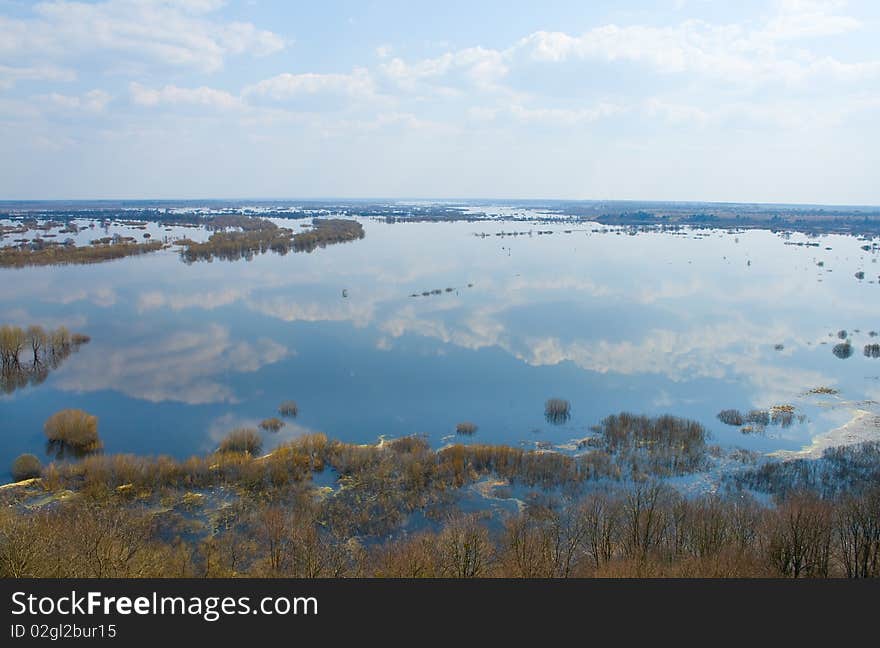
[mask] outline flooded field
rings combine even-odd
[[[264,450],[311,431],[347,442],[373,443],[380,439],[423,433],[435,449],[450,442],[503,444],[578,453],[604,418],[617,412],[685,417],[702,423],[722,455],[740,448],[767,456],[807,456],[838,438],[847,443],[878,438],[880,359],[874,349],[880,324],[877,246],[868,238],[851,235],[684,227],[638,228],[564,219],[535,210],[479,207],[480,218],[409,222],[368,214],[346,216],[362,224],[364,238],[308,251],[259,249],[233,260],[182,253],[187,246],[208,241],[213,232],[202,223],[172,223],[136,218],[74,218],[42,230],[5,218],[3,247],[48,236],[81,247],[101,238],[161,242],[160,249],[100,263],[0,269],[0,324],[68,329],[91,339],[35,378],[7,370],[0,400],[0,464],[7,466],[21,453],[45,454],[44,422],[59,409],[81,409],[96,417],[104,451],[182,457],[212,451],[232,428],[259,427]],[[294,233],[308,230],[311,220],[268,212],[269,221]],[[547,416],[544,405],[552,398],[568,401],[566,416]],[[295,402],[295,416],[278,412],[285,400]]]

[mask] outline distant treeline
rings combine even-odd
[[[40,326],[33,325],[24,329],[16,326],[2,325],[0,329],[0,387],[6,394],[26,386],[42,383],[53,369],[57,368],[71,354],[91,339],[86,335],[71,333],[63,326],[53,330],[47,330]]]

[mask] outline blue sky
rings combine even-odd
[[[867,0],[770,0],[766,1],[660,0],[653,2],[271,2],[267,0],[117,0],[78,2],[0,0],[0,198],[457,197],[696,200],[880,204],[880,3]]]

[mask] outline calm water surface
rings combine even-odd
[[[469,420],[480,427],[469,441],[568,447],[606,415],[624,410],[647,414],[671,413],[700,420],[711,430],[715,444],[761,451],[798,450],[880,400],[880,361],[861,354],[872,330],[880,330],[880,264],[856,237],[791,235],[788,239],[768,231],[625,234],[590,225],[502,222],[389,224],[365,219],[366,239],[309,253],[263,254],[251,261],[183,263],[174,250],[94,265],[0,270],[0,322],[68,327],[93,338],[41,384],[0,396],[0,466],[23,452],[44,453],[43,421],[57,409],[82,408],[97,416],[106,451],[186,456],[211,450],[228,430],[274,415],[281,400],[296,399],[301,414],[277,434],[265,433],[267,448],[306,431],[321,431],[345,441],[375,442],[379,437],[423,433],[438,447],[453,438],[456,422]],[[749,435],[717,421],[718,410],[763,408],[792,403],[804,421]],[[556,395],[572,403],[572,419],[558,427],[543,420],[543,402]],[[840,329],[846,330],[856,353],[843,361],[831,352]],[[839,389],[838,396],[806,397],[804,392],[822,385]],[[494,233],[531,230],[532,236],[498,237]],[[297,220],[277,223],[298,228]],[[820,247],[791,245],[810,241]],[[436,288],[441,295],[420,296]]]

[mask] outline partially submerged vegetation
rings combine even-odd
[[[452,446],[433,452],[422,437],[406,437],[370,447],[332,442],[322,435],[306,435],[263,457],[232,449],[185,461],[102,455],[46,466],[40,479],[0,491],[0,577],[228,577],[232,576],[317,577],[559,577],[589,576],[790,577],[880,577],[880,492],[876,480],[834,495],[799,488],[780,495],[775,506],[765,507],[741,492],[685,498],[668,486],[642,479],[584,492],[576,488],[586,477],[576,457],[495,446]],[[625,426],[619,421],[606,423],[609,443],[631,445],[630,439],[649,440],[660,430],[680,429],[669,438],[695,440],[701,436],[680,423],[631,421]],[[460,503],[488,476],[506,486],[491,497],[513,503],[509,490],[525,486],[518,505],[501,512],[466,513]],[[310,474],[330,466],[338,477],[334,491],[312,487]],[[25,506],[36,499],[56,501],[51,505]],[[425,522],[418,528],[409,527],[414,516]],[[863,472],[851,479],[873,476]]]
[[[310,230],[295,233],[293,229],[280,227],[268,219],[243,216],[221,216],[214,218],[209,227],[216,230],[207,241],[200,243],[186,238],[177,242],[182,245],[181,258],[189,264],[196,261],[217,259],[228,260],[251,259],[270,250],[283,255],[290,251],[307,252],[332,244],[356,240],[364,237],[364,228],[358,221],[343,219],[313,219]]]
[[[771,406],[770,410],[754,409],[744,413],[735,409],[725,409],[718,413],[717,418],[724,424],[742,428],[743,433],[763,432],[770,425],[788,428],[796,421],[803,423],[807,418],[803,415],[796,415],[796,408],[789,404]],[[832,393],[814,390],[809,393]]]
[[[829,448],[824,451],[820,459],[796,458],[785,461],[770,461],[749,469],[731,474],[725,480],[736,487],[768,493],[783,497],[791,493],[807,491],[816,493],[825,498],[833,498],[863,490],[873,484],[880,484],[880,442],[865,442],[859,444]]]
[[[832,350],[833,354],[837,357],[841,359],[847,359],[851,357],[854,353],[854,349],[852,344],[848,341],[835,345]]]
[[[272,432],[278,432],[285,425],[284,421],[276,417],[272,417],[270,418],[264,419],[259,423],[259,427],[264,430]]]
[[[258,454],[262,448],[262,439],[258,431],[252,428],[239,428],[232,431],[220,442],[219,449],[220,452],[243,453],[254,455]]]
[[[6,394],[23,387],[42,383],[48,376],[51,370],[55,369],[71,354],[90,341],[89,336],[70,332],[64,325],[53,330],[47,330],[40,326],[34,325],[24,328],[2,324],[0,328],[0,387]]]
[[[279,407],[279,412],[282,416],[289,417],[296,417],[298,414],[298,406],[296,402],[292,400],[287,400],[282,403]]]
[[[828,386],[818,386],[820,387],[811,388],[806,394],[813,395],[835,395],[839,394],[839,390]]]
[[[14,480],[19,481],[39,477],[42,471],[42,465],[38,457],[32,454],[27,453],[18,456],[13,462],[10,471]]]
[[[566,422],[570,419],[571,413],[571,407],[569,401],[559,398],[550,398],[545,403],[545,419],[552,424],[561,424]]]
[[[42,241],[16,246],[0,247],[0,267],[19,267],[52,265],[97,263],[157,251],[164,247],[163,243],[156,241],[149,241],[142,243],[126,241],[115,241],[111,239],[107,242],[99,242],[86,246],[76,246],[72,244],[52,243]]]
[[[636,474],[668,476],[693,472],[705,467],[708,433],[699,422],[667,415],[652,418],[647,416],[622,413],[607,417],[593,429],[600,436],[586,439],[582,443],[583,447],[598,447],[615,458],[618,465],[630,466]]]
[[[67,455],[82,456],[100,450],[103,446],[98,434],[98,420],[96,416],[91,415],[80,409],[66,409],[55,413],[44,423],[44,430],[48,443],[48,451],[62,458]]]
[[[478,428],[476,424],[472,422],[461,422],[456,425],[456,433],[460,435],[464,435],[469,436],[475,434]]]

